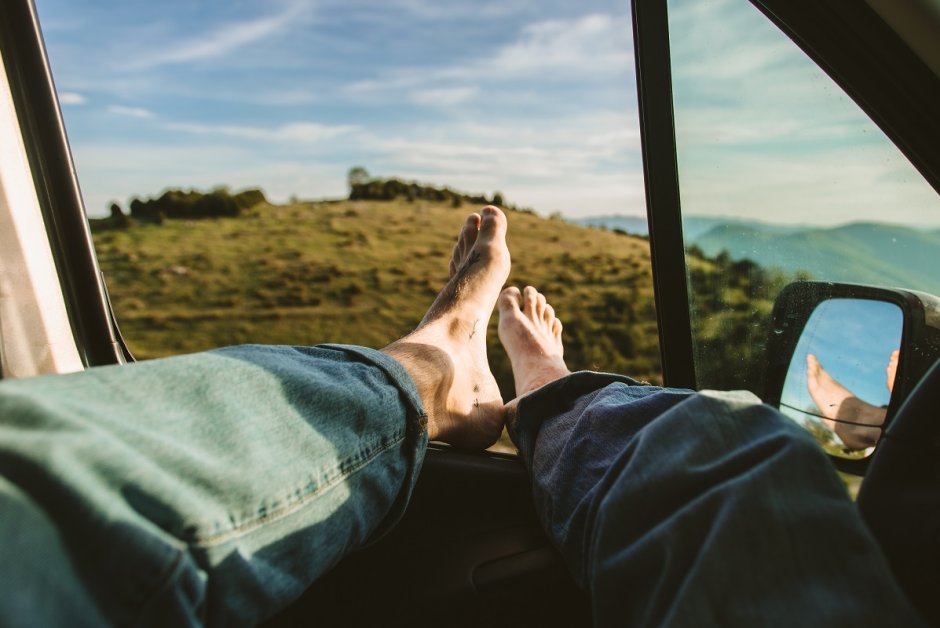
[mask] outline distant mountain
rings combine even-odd
[[[594,216],[572,220],[572,222],[585,226],[604,228],[612,230],[617,229],[633,234],[645,236],[648,235],[648,224],[646,216],[618,215],[608,215]]]
[[[772,232],[759,227],[728,224],[718,225],[694,239],[693,243],[709,256],[725,251],[734,259],[748,258],[765,267],[779,267],[791,272],[801,270],[809,272],[814,278],[921,290],[940,295],[940,232],[919,230],[903,226],[880,223],[852,223],[841,227],[805,229],[789,233]]]
[[[830,228],[821,228],[802,225],[777,225],[758,221],[716,217],[691,216],[683,218],[683,232],[687,245],[697,245],[706,255],[715,256],[724,251],[734,260],[748,258],[764,267],[777,267],[790,272],[807,271],[813,278],[920,290],[940,295],[940,230],[933,228],[921,229],[883,223],[861,222]],[[620,230],[641,235],[647,235],[646,217],[621,215],[595,216],[577,220],[579,224]]]
[[[729,225],[754,228],[769,233],[791,233],[806,229],[806,226],[780,225],[751,220],[722,217],[687,216],[683,218],[683,233],[686,240],[693,242],[699,237],[715,227]],[[648,224],[646,216],[636,216],[616,214],[586,217],[574,220],[575,223],[586,226],[602,227],[610,229],[619,229],[628,233],[644,236],[648,235]]]

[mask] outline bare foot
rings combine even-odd
[[[450,264],[451,278],[439,294],[414,332],[381,350],[402,364],[414,380],[428,415],[429,438],[468,448],[484,448],[496,442],[503,427],[503,402],[497,385],[489,368],[486,349],[486,330],[500,291],[509,273],[510,257],[505,241],[507,224],[505,215],[497,207],[487,206],[478,214],[469,216],[458,237]]]
[[[499,314],[498,335],[511,361],[517,398],[529,393],[570,373],[563,359],[562,324],[555,316],[553,308],[535,288],[528,286],[522,291],[515,287],[506,288],[501,294],[498,302]]]
[[[807,386],[811,396],[822,414],[824,424],[838,435],[848,449],[859,450],[875,445],[880,437],[880,428],[886,416],[886,409],[872,405],[862,400],[829,375],[813,354],[807,354]]]
[[[899,360],[899,349],[896,349],[890,354],[888,363],[886,367],[886,383],[889,393],[893,393],[893,389]]]
[[[838,416],[840,407],[849,398],[855,395],[830,376],[813,354],[807,354],[806,360],[807,366],[807,387],[822,416],[825,417],[824,422],[830,429],[835,430],[835,420]]]

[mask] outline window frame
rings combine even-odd
[[[110,303],[94,249],[79,186],[41,33],[35,6],[33,0],[6,0],[0,4],[0,45],[29,166],[66,307],[72,334],[82,363],[87,367],[120,363],[133,360],[122,339],[111,311]]]

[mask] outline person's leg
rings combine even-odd
[[[482,446],[496,440],[501,430],[502,403],[486,364],[484,337],[487,322],[510,265],[505,245],[505,216],[493,207],[469,218],[455,246],[452,277],[416,331],[381,351],[348,346],[292,347],[243,346],[68,375],[0,383],[0,556],[6,566],[0,594],[0,623],[7,625],[45,623],[145,623],[176,626],[199,621],[226,625],[255,623],[281,609],[345,554],[379,537],[401,514],[419,470],[429,436],[464,446]]]
[[[461,447],[482,449],[496,442],[503,428],[503,401],[487,361],[486,342],[487,326],[510,268],[510,256],[505,240],[507,224],[505,215],[497,208],[488,205],[480,214],[469,217],[458,240],[450,267],[452,276],[414,332],[381,350],[404,366],[415,381],[428,414],[428,428],[431,440],[442,440]]]
[[[890,569],[824,454],[803,430],[749,393],[699,393],[648,386],[620,376],[584,372],[568,375],[553,314],[534,291],[505,290],[500,299],[500,337],[512,361],[519,398],[506,408],[512,414],[510,430],[532,475],[536,507],[548,533],[574,575],[591,592],[596,626],[643,626],[830,625],[917,625],[921,623],[891,576]]]
[[[806,368],[807,388],[820,413],[823,424],[838,436],[848,450],[861,450],[875,445],[880,438],[887,411],[886,407],[875,406],[862,400],[836,380],[827,372],[814,354],[806,354]]]

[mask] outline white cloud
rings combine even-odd
[[[629,67],[631,56],[630,39],[623,34],[629,33],[629,25],[624,21],[605,14],[594,14],[581,17],[575,20],[553,20],[536,23],[525,27],[518,41],[500,50],[496,55],[480,64],[477,68],[469,68],[471,74],[483,73],[488,76],[496,74],[513,76],[548,69],[572,72],[579,75],[622,70]]]
[[[244,46],[269,38],[295,24],[302,17],[309,12],[309,4],[300,0],[294,0],[283,6],[282,10],[275,14],[259,18],[217,25],[205,32],[185,40],[165,43],[159,51],[138,59],[129,64],[128,68],[141,69],[165,65],[185,63],[227,55]]]
[[[429,2],[425,0],[400,0],[396,5],[396,9],[406,11],[416,18],[429,21],[443,20],[452,20],[461,18],[474,19],[491,19],[507,17],[526,7],[526,0],[499,0],[487,2],[476,1],[470,4],[464,0],[452,0],[448,1],[436,0]]]
[[[461,104],[474,98],[479,93],[479,89],[475,87],[451,87],[436,89],[432,88],[426,89],[420,89],[412,94],[411,99],[415,104],[426,106],[434,106],[447,107]]]
[[[796,158],[782,154],[725,154],[714,156],[709,167],[684,168],[680,157],[683,210],[695,215],[738,216],[783,223],[831,225],[863,220],[899,223],[919,224],[933,222],[940,206],[937,195],[898,151],[878,145],[831,148]]]
[[[167,129],[197,135],[217,136],[248,140],[282,142],[307,143],[319,142],[356,131],[358,127],[351,125],[342,125],[332,126],[306,122],[284,124],[277,127],[270,128],[230,125],[214,125],[183,123],[169,123],[165,125]]]
[[[150,119],[154,117],[154,114],[150,111],[144,108],[121,106],[123,105],[111,105],[106,109],[110,112],[122,116],[143,119]]]
[[[75,92],[63,92],[58,94],[59,103],[62,105],[79,105],[84,104],[88,101],[83,95]]]
[[[593,213],[643,211],[643,182],[639,167],[639,139],[635,121],[628,112],[598,112],[569,116],[553,125],[532,125],[524,123],[448,122],[425,126],[420,136],[362,134],[354,139],[364,161],[378,175],[391,175],[448,185],[473,192],[503,191],[510,201],[546,213],[559,210],[572,216]]]
[[[693,214],[747,217],[775,222],[829,225],[861,220],[925,223],[940,209],[940,199],[864,113],[811,60],[751,6],[719,0],[713,4],[691,2],[670,15],[670,30],[674,37],[672,63],[676,101],[675,115],[683,211]]]
[[[407,68],[394,70],[374,79],[359,81],[346,86],[345,92],[350,95],[368,95],[371,99],[377,94],[405,91],[420,93],[424,90],[471,89],[468,85],[528,82],[549,83],[560,80],[595,81],[601,76],[628,79],[633,70],[630,25],[626,19],[603,14],[593,14],[573,19],[541,21],[522,27],[517,40],[480,57],[458,64],[435,68]]]

